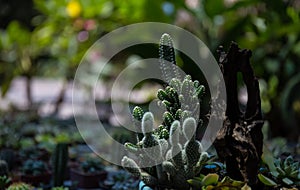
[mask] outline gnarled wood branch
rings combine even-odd
[[[223,124],[223,128],[219,132],[215,141],[214,145],[217,151],[219,158],[225,161],[228,175],[234,179],[239,180],[246,181],[249,185],[254,187],[257,183],[257,175],[262,154],[263,140],[263,135],[261,130],[263,123],[261,109],[261,104],[258,80],[255,78],[253,70],[250,64],[251,50],[241,50],[236,43],[232,43],[227,53],[223,51],[222,47],[219,49],[220,57],[219,63],[222,70],[227,91],[227,99],[226,118]],[[239,105],[237,87],[237,75],[239,71],[242,74],[244,82],[247,88],[248,98],[246,110],[242,112]]]

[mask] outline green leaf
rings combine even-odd
[[[263,146],[263,150],[262,159],[264,163],[268,165],[268,167],[271,172],[275,172],[276,170],[276,168],[274,164],[274,158],[272,153],[264,144]]]
[[[258,177],[260,181],[264,184],[268,186],[275,186],[278,184],[272,180],[271,179],[267,177],[262,174],[258,174]]]
[[[244,182],[235,180],[232,182],[232,185],[235,187],[240,187],[244,185]]]
[[[213,0],[215,1],[209,0],[204,0],[203,2],[203,6],[206,13],[209,17],[213,18],[215,16],[220,14],[226,10],[226,8],[224,4],[224,0]]]
[[[276,171],[280,174],[278,175],[285,176],[286,174],[286,173],[282,168],[278,167],[276,167]]]
[[[282,179],[283,182],[288,185],[292,185],[294,182],[288,178],[286,177]]]
[[[188,183],[192,186],[196,188],[201,188],[202,186],[202,184],[200,180],[198,179],[194,179],[196,178],[187,180]]]
[[[204,177],[202,181],[202,184],[205,186],[212,185],[217,183],[219,178],[219,175],[214,173],[215,174],[209,174]]]
[[[12,21],[9,25],[7,29],[8,35],[9,33],[10,40],[16,43],[20,46],[25,46],[30,44],[31,35],[28,29],[22,26],[21,25],[20,23],[16,21]]]
[[[298,169],[296,170],[292,172],[291,171],[290,177],[295,178],[297,179],[299,174],[299,170]]]
[[[251,187],[246,184],[240,189],[243,190],[251,190]]]

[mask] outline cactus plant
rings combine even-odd
[[[53,185],[56,186],[61,186],[63,185],[65,172],[67,166],[68,158],[68,144],[64,143],[61,143],[57,144],[53,157]]]
[[[164,90],[162,89],[158,90],[157,96],[160,101],[159,103],[167,110],[163,115],[163,127],[169,130],[171,125],[173,121],[178,120],[183,120],[188,117],[191,116],[195,117],[196,120],[199,115],[200,102],[199,102],[205,91],[205,87],[199,84],[198,80],[192,81],[192,80],[190,75],[186,75],[182,81],[180,79],[176,78],[171,79],[169,85]]]
[[[140,178],[145,184],[152,187],[157,186],[176,189],[189,189],[190,185],[187,180],[194,177],[199,174],[202,167],[209,158],[208,154],[202,151],[202,144],[196,139],[195,135],[196,129],[203,124],[199,118],[201,98],[205,92],[205,88],[197,81],[193,81],[190,75],[186,75],[182,80],[178,71],[174,65],[168,65],[167,61],[173,64],[176,64],[174,50],[172,43],[172,39],[168,34],[164,34],[161,39],[159,49],[160,59],[160,63],[163,77],[166,82],[163,89],[158,90],[157,97],[161,106],[166,110],[162,117],[163,123],[154,130],[154,118],[151,112],[145,112],[139,107],[135,107],[132,114],[137,128],[141,129],[143,135],[142,139],[137,138],[137,144],[125,143],[125,149],[134,154],[138,157],[138,162],[126,156],[122,160],[123,167],[135,176]]]
[[[9,190],[31,190],[35,189],[30,185],[22,182],[17,182],[12,184],[6,189]]]
[[[163,34],[160,40],[159,47],[159,56],[160,68],[162,72],[162,76],[165,81],[169,83],[172,78],[180,78],[179,72],[178,71],[174,65],[176,65],[175,54],[175,52],[173,46],[173,41],[169,34],[165,34],[167,33]],[[168,64],[166,61],[170,62],[173,65],[168,65]]]
[[[189,189],[190,186],[187,182],[187,180],[199,174],[201,168],[209,158],[207,152],[201,152],[201,143],[195,139],[194,131],[196,130],[196,122],[194,118],[190,117],[183,122],[183,126],[182,128],[179,121],[174,121],[171,126],[169,143],[163,139],[159,139],[153,132],[149,132],[153,127],[154,119],[152,113],[148,112],[144,114],[142,121],[142,126],[144,137],[137,147],[131,147],[128,143],[124,145],[129,151],[139,153],[143,152],[146,153],[142,155],[141,160],[146,161],[157,161],[162,159],[162,163],[149,168],[140,168],[134,160],[125,156],[122,160],[122,166],[135,176],[140,178],[149,186],[163,186],[168,188]],[[179,141],[181,135],[184,135],[186,139],[186,143],[182,144]],[[167,143],[164,146],[163,143]]]
[[[197,128],[201,126],[202,122],[199,118],[200,108],[201,99],[205,93],[205,87],[198,82],[197,80],[193,81],[191,75],[186,75],[183,79],[176,68],[173,64],[176,64],[174,51],[173,44],[171,37],[167,34],[163,34],[161,38],[159,48],[160,64],[163,78],[167,83],[164,89],[159,89],[157,93],[157,97],[159,100],[158,104],[166,110],[162,117],[163,123],[155,130],[154,134],[160,139],[164,138],[165,139],[169,139],[169,132],[171,125],[175,120],[179,120],[182,124],[185,119],[192,116],[198,121],[199,120]],[[140,123],[142,119],[144,112],[140,107],[136,106],[133,110],[133,116],[137,130],[137,132],[140,127]],[[173,63],[170,65],[166,65],[168,64],[166,61]]]

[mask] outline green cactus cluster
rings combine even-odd
[[[178,120],[175,121],[171,124],[169,141],[160,138],[154,134],[154,120],[152,112],[148,112],[143,115],[141,122],[141,125],[144,137],[136,146],[130,143],[125,143],[125,148],[132,153],[135,153],[137,157],[139,157],[138,163],[134,160],[126,156],[122,159],[122,164],[124,168],[137,177],[144,181],[147,186],[160,186],[168,188],[185,189],[189,189],[190,186],[187,180],[199,174],[202,166],[205,164],[209,157],[207,153],[202,151],[201,143],[195,139],[194,133],[197,127],[196,120],[191,117],[185,119],[182,126]],[[140,168],[139,163],[143,166],[147,161],[153,163],[159,162],[157,164],[151,167],[146,167]],[[187,140],[182,144],[179,139],[184,137]]]
[[[183,81],[179,81],[181,80],[176,78],[171,79],[169,85],[164,89],[159,89],[157,93],[157,97],[159,100],[158,104],[162,106],[166,110],[162,117],[163,122],[155,131],[155,135],[159,137],[159,139],[169,139],[169,133],[172,123],[176,120],[181,121],[181,125],[185,119],[192,116],[197,120],[198,120],[200,109],[201,98],[205,92],[205,87],[199,84],[198,80],[192,81],[192,80],[190,75],[186,75]],[[142,119],[144,112],[140,107],[136,106],[133,110],[133,117],[137,126],[135,127],[138,128]],[[200,120],[199,124],[201,125],[202,121]]]
[[[169,130],[172,123],[176,120],[183,122],[186,118],[193,116],[197,120],[199,116],[200,108],[200,104],[201,98],[205,92],[205,87],[199,84],[198,80],[192,81],[192,80],[190,75],[186,75],[182,81],[177,78],[172,78],[168,86],[164,89],[159,89],[157,93],[157,97],[160,101],[158,103],[166,109],[166,111],[163,115],[163,122],[160,128]]]
[[[30,185],[26,183],[21,182],[17,182],[12,184],[6,189],[9,190],[32,190],[35,188]]]
[[[125,149],[129,152],[135,154],[137,159],[134,160],[126,156],[122,160],[123,167],[135,176],[140,178],[147,186],[158,186],[169,189],[189,189],[190,185],[187,180],[199,175],[202,167],[209,158],[208,154],[202,151],[202,146],[195,136],[196,129],[201,125],[202,121],[198,122],[200,113],[200,102],[205,90],[204,86],[200,85],[199,81],[193,81],[190,75],[183,77],[180,76],[179,71],[176,67],[175,54],[171,37],[167,34],[163,34],[160,41],[159,52],[160,64],[163,78],[166,82],[163,89],[158,90],[157,97],[159,100],[159,105],[166,110],[162,117],[162,124],[155,128],[153,115],[150,111],[145,113],[143,109],[137,106],[133,110],[132,114],[137,131],[142,131],[143,137],[137,136],[137,144],[125,143]]]
[[[270,167],[270,171],[260,173],[258,176],[259,180],[263,183],[268,186],[284,186],[288,187],[293,186],[300,188],[300,163],[294,160],[292,156],[288,156],[288,157],[282,160],[283,159],[277,159],[274,161],[274,165]]]

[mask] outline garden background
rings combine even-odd
[[[66,143],[72,145],[69,151],[69,156],[75,159],[78,154],[89,150],[85,147],[80,147],[85,144],[77,130],[72,113],[72,87],[74,75],[81,60],[89,47],[98,39],[117,28],[138,22],[160,22],[172,24],[184,28],[200,38],[208,47],[217,59],[217,49],[221,45],[227,49],[232,41],[237,42],[241,48],[252,50],[251,62],[260,85],[262,110],[265,121],[263,128],[265,142],[271,152],[276,156],[284,154],[293,154],[299,161],[300,145],[300,71],[300,2],[296,0],[189,0],[182,1],[146,0],[131,1],[117,0],[48,0],[44,1],[38,0],[0,0],[0,84],[1,88],[0,107],[0,151],[11,150],[23,151],[35,147],[46,150],[52,154],[58,143]],[[99,87],[99,92],[96,97],[96,103],[98,107],[99,118],[105,123],[107,128],[114,128],[113,136],[123,143],[135,137],[130,133],[120,128],[111,113],[109,94],[109,87],[121,71],[134,60],[136,56],[143,58],[158,57],[152,49],[133,47],[111,61],[105,72],[105,84]],[[136,97],[130,104],[146,106],[155,96],[156,86],[137,87]],[[242,105],[247,103],[247,94],[245,86],[240,82],[239,99]],[[186,62],[182,61],[181,66],[193,76],[197,76]],[[81,100],[73,100],[76,107],[76,102]],[[87,76],[87,90],[89,85]]]

